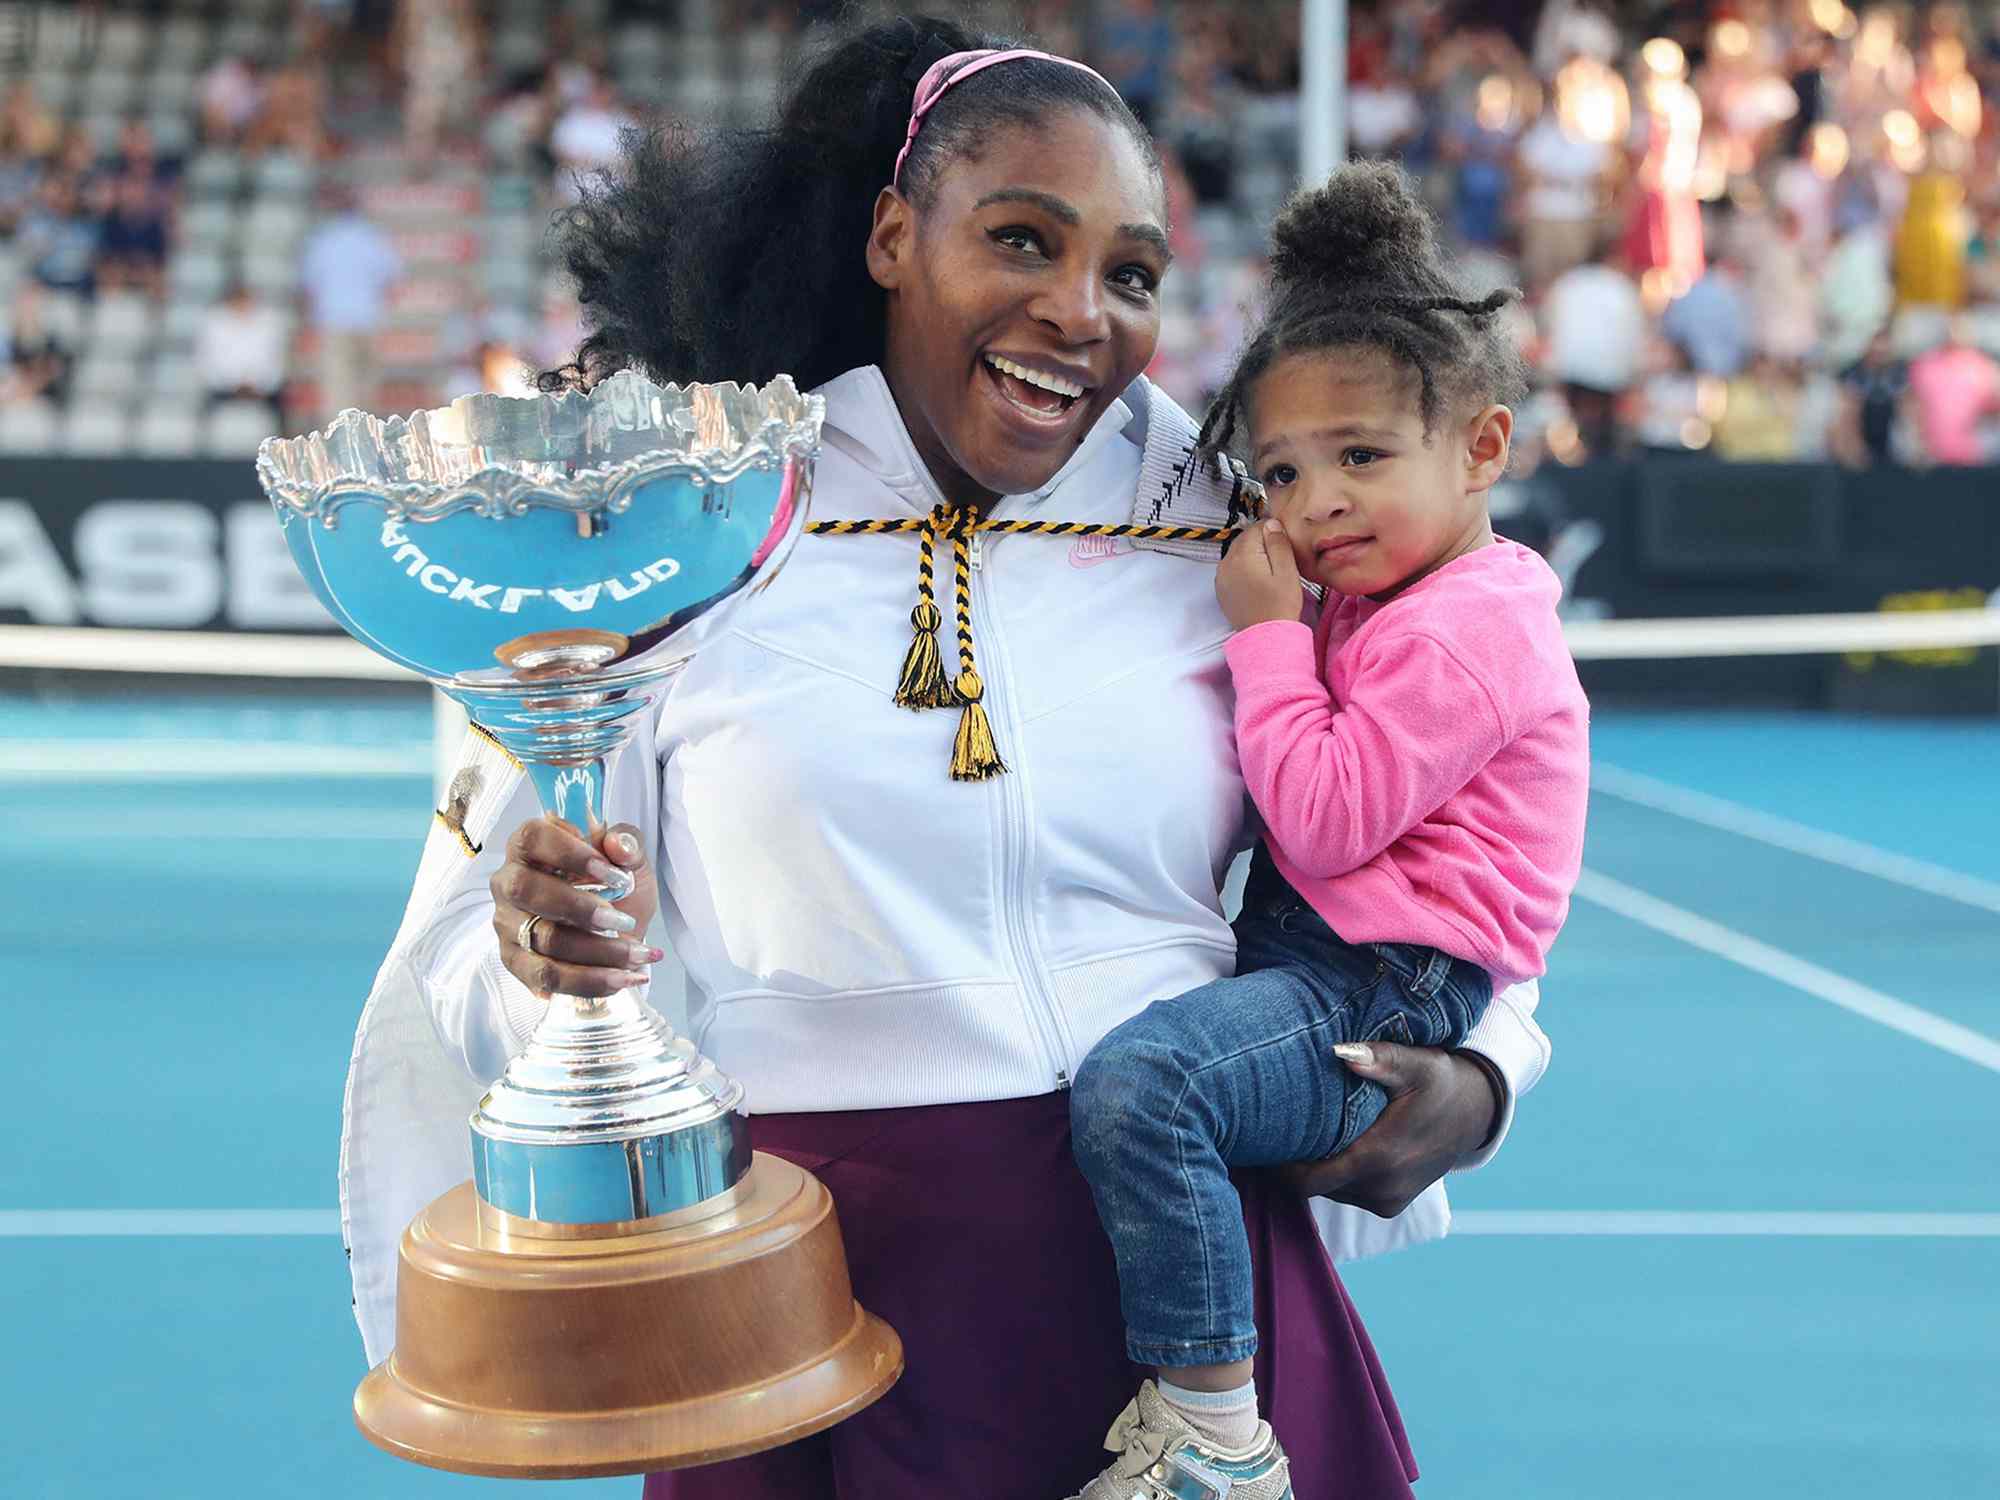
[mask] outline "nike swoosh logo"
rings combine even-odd
[[[1135,555],[1137,549],[1126,539],[1118,537],[1086,536],[1077,539],[1069,553],[1069,561],[1072,567],[1080,569],[1091,567],[1125,556]]]

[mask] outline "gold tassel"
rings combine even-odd
[[[943,672],[938,634],[942,621],[940,612],[932,601],[926,600],[913,609],[911,618],[915,633],[904,662],[900,681],[893,700],[899,706],[913,711],[952,706],[956,701]]]
[[[1007,769],[998,752],[989,719],[981,703],[983,686],[977,672],[968,668],[959,674],[955,687],[964,707],[957,732],[950,772],[953,779],[961,781],[980,781],[1005,773]]]

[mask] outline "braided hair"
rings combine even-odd
[[[575,282],[589,332],[573,363],[540,376],[542,390],[583,387],[629,365],[660,381],[764,381],[785,372],[808,390],[851,368],[882,360],[886,328],[885,294],[868,273],[865,254],[878,191],[888,183],[905,136],[916,85],[929,65],[956,51],[1020,46],[934,17],[908,17],[832,31],[793,82],[773,124],[760,128],[655,127],[626,133],[620,166],[584,185],[581,201],[557,220],[555,247]],[[1126,130],[1159,172],[1153,141],[1122,99],[1093,75],[1061,63],[1025,58],[978,74],[946,93],[927,115],[904,164],[899,186],[920,215],[932,205],[944,173],[1003,128],[1040,126],[1065,110],[1084,110]]]
[[[1204,420],[1200,442],[1211,451],[1225,451],[1236,433],[1239,415],[1254,382],[1286,355],[1352,350],[1376,351],[1415,376],[1426,440],[1447,411],[1466,404],[1517,404],[1525,398],[1528,380],[1523,359],[1496,316],[1519,293],[1501,290],[1477,299],[1466,296],[1439,241],[1434,221],[1407,174],[1393,162],[1371,161],[1342,165],[1323,186],[1294,194],[1273,225],[1270,288],[1266,312]]]

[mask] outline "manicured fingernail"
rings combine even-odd
[[[592,857],[586,864],[586,873],[593,882],[610,885],[621,883],[622,877],[615,868],[603,860]]]
[[[631,988],[643,985],[649,982],[649,976],[645,973],[629,971],[623,971],[619,976],[618,988],[623,989]]]
[[[636,859],[640,853],[635,839],[628,835],[620,833],[612,836],[609,842],[614,853],[625,859]]]
[[[1283,528],[1280,522],[1275,519],[1266,519],[1263,524],[1266,530],[1274,533],[1281,532]]]
[[[636,919],[612,906],[602,905],[592,913],[592,924],[595,929],[603,933],[621,934],[628,933],[637,927]]]
[[[644,944],[631,944],[628,949],[628,962],[636,966],[647,965],[658,962],[664,957],[663,951]]]
[[[1372,1050],[1367,1044],[1337,1044],[1332,1049],[1335,1055],[1344,1061],[1364,1066],[1371,1065],[1374,1060]]]

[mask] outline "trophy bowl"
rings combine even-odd
[[[399,1255],[396,1347],[356,1391],[356,1421],[378,1446],[415,1461],[465,1473],[545,1477],[640,1472],[735,1457],[817,1432],[877,1399],[901,1374],[901,1342],[853,1300],[831,1198],[808,1172],[750,1150],[740,1088],[629,991],[600,999],[560,995],[470,1119],[473,1179],[432,1203],[406,1230]],[[530,776],[544,809],[591,836],[603,828],[606,765],[704,641],[777,572],[804,530],[824,405],[782,376],[766,385],[659,385],[624,370],[584,392],[525,398],[478,394],[403,419],[347,411],[322,432],[262,444],[256,465],[293,557],[316,595],[349,634],[452,696]],[[615,901],[631,891],[631,876],[581,888]]]

